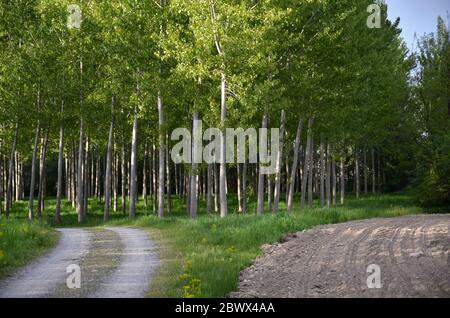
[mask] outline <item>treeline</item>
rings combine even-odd
[[[371,1],[360,0],[299,2],[294,0],[240,1],[129,0],[123,1],[79,1],[75,7],[72,1],[58,0],[2,1],[0,8],[0,86],[1,198],[8,216],[13,200],[29,200],[28,217],[42,216],[46,194],[57,196],[55,219],[59,223],[62,197],[66,197],[77,210],[79,222],[84,222],[88,211],[88,198],[96,197],[104,203],[104,220],[108,220],[111,209],[136,217],[136,200],[144,200],[146,208],[162,217],[171,211],[172,194],[183,196],[188,216],[197,216],[199,195],[203,195],[209,212],[217,211],[224,218],[228,213],[228,192],[238,193],[239,211],[262,213],[267,210],[277,212],[280,200],[286,200],[287,208],[312,206],[313,194],[317,194],[322,206],[344,204],[346,190],[357,194],[402,188],[411,182],[402,170],[400,155],[407,158],[409,150],[399,155],[398,151],[414,130],[414,136],[424,136],[410,115],[405,116],[415,99],[413,78],[410,72],[417,57],[409,55],[399,35],[398,22],[393,23],[386,19],[386,6],[381,4],[381,28],[369,28],[367,8]],[[173,143],[169,137],[173,128],[184,127],[191,130],[195,119],[202,119],[206,127],[281,127],[283,143],[277,154],[278,174],[269,177],[262,175],[258,164],[172,164],[169,152]],[[256,200],[256,211],[248,211],[248,200]],[[294,202],[294,193],[300,193],[300,202]]]

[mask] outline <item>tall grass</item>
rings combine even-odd
[[[0,278],[5,276],[16,268],[24,265],[35,257],[40,255],[49,248],[55,245],[57,241],[57,232],[43,222],[31,222],[24,220],[11,219],[7,220],[1,217],[0,222]]]

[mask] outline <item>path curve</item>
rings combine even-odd
[[[104,298],[140,298],[145,297],[149,287],[152,275],[158,263],[155,246],[144,230],[129,228],[112,228],[74,229],[58,229],[61,235],[58,245],[51,252],[0,282],[0,298],[35,298],[56,297],[60,298],[73,297]],[[69,275],[66,271],[68,266],[74,264],[80,266],[81,274],[81,289],[69,289],[66,284],[66,280]]]
[[[260,257],[248,268],[241,272],[238,292],[232,293],[231,297],[274,297],[289,298],[324,297],[450,297],[450,215],[419,215],[386,219],[372,219],[318,227],[310,230],[288,236],[285,243],[262,247],[265,254]],[[367,280],[372,272],[368,273],[368,266],[377,264],[381,271],[381,288],[368,288]]]

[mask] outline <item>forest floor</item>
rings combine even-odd
[[[284,298],[331,297],[450,297],[450,215],[416,215],[389,219],[379,218],[333,225],[321,226],[286,237],[285,242],[263,246],[264,254],[240,274],[239,292],[230,294],[234,297],[280,297]],[[379,266],[381,286],[369,286],[367,280],[374,270],[367,267],[374,264]],[[369,281],[374,282],[372,276]]]
[[[58,245],[47,254],[9,277],[0,282],[0,298],[10,297],[15,298],[31,297],[35,298],[50,297],[67,298],[90,297],[113,298],[130,297],[135,298],[144,297],[148,291],[152,274],[158,262],[154,249],[154,245],[144,230],[125,228],[107,227],[109,228],[97,228],[57,229],[60,233],[60,239]],[[70,265],[77,265],[80,269],[80,288],[69,289],[66,280],[72,272],[67,272]]]

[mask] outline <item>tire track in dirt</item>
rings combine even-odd
[[[321,226],[311,230],[290,235],[285,243],[264,247],[265,253],[240,274],[239,290],[229,295],[233,297],[450,297],[450,270],[449,263],[450,229],[450,215],[419,215],[387,219],[376,219],[325,226]],[[368,289],[366,282],[368,276],[367,267],[372,264],[380,265],[382,289]]]

